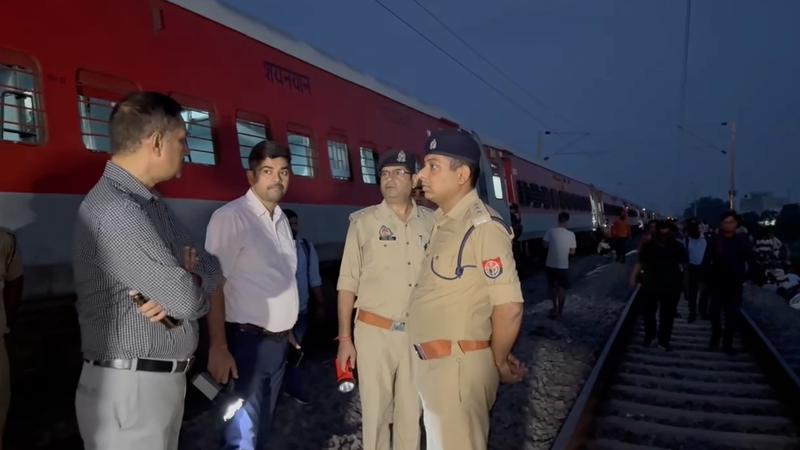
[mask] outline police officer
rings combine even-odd
[[[435,224],[409,308],[408,332],[414,351],[414,381],[422,401],[428,450],[471,450],[486,449],[489,429],[489,411],[495,400],[498,382],[520,382],[527,370],[510,352],[521,325],[523,299],[512,251],[512,232],[496,213],[479,199],[475,187],[479,175],[480,145],[465,131],[446,130],[435,133],[427,139],[425,163],[418,176],[426,197],[440,207],[435,213]]]
[[[432,210],[417,205],[411,197],[414,162],[404,151],[389,151],[379,161],[378,168],[383,202],[351,214],[337,287],[338,293],[339,348],[337,357],[340,367],[358,366],[362,412],[363,446],[365,450],[386,450],[390,448],[389,424],[393,423],[391,440],[394,449],[419,449],[419,419],[421,411],[419,398],[412,382],[410,344],[405,330],[409,299],[433,224]],[[355,328],[351,336],[352,319],[354,305],[357,309]]]

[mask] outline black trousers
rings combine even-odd
[[[679,287],[667,289],[659,288],[648,288],[644,287],[642,295],[644,320],[645,326],[645,340],[650,341],[654,339],[657,335],[659,344],[665,346],[669,345],[673,328],[673,324],[677,307],[681,292]],[[656,326],[656,314],[658,311],[658,326]]]
[[[712,329],[711,345],[715,346],[719,345],[720,334],[722,336],[723,349],[731,349],[734,334],[739,329],[740,311],[742,300],[743,291],[741,282],[731,282],[723,283],[717,283],[712,287],[711,298],[711,302],[709,310]]]
[[[627,238],[614,238],[613,243],[613,247],[616,253],[616,261],[621,263],[625,263],[626,250]]]
[[[698,310],[698,295],[699,297],[699,313],[701,317],[708,317],[708,308],[709,292],[708,288],[704,283],[702,272],[702,266],[693,265],[689,265],[688,276],[688,292],[686,295],[689,305],[690,317],[696,317]]]

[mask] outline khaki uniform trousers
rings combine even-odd
[[[421,413],[420,401],[411,376],[411,349],[406,332],[386,330],[356,320],[354,331],[354,342],[357,353],[356,365],[359,376],[359,389],[361,404],[363,450],[418,450],[420,445],[420,431],[419,420]],[[389,423],[393,424],[390,438]]]
[[[450,356],[438,359],[424,360],[414,357],[414,381],[421,396],[426,437],[427,450],[487,450],[490,419],[489,413],[495,401],[499,381],[499,377],[491,348],[467,352],[462,352],[458,345],[454,344]]]

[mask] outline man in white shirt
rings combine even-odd
[[[226,383],[233,378],[234,390],[245,402],[226,425],[222,449],[255,449],[265,440],[282,382],[289,339],[298,316],[298,290],[295,275],[297,260],[296,248],[288,220],[278,204],[287,191],[290,178],[290,150],[273,142],[263,141],[253,147],[248,159],[249,167],[246,173],[250,188],[246,194],[215,211],[209,222],[206,238],[206,250],[218,257],[224,276],[224,301],[212,302],[208,317],[210,345],[208,370],[218,383]]]
[[[570,217],[569,213],[561,212],[558,216],[559,226],[548,230],[543,239],[543,243],[547,249],[546,269],[548,281],[553,303],[553,308],[549,317],[558,319],[562,317],[566,294],[566,290],[570,288],[569,271],[569,257],[575,254],[576,248],[576,241],[575,234],[566,228]]]
[[[701,230],[700,224],[695,220],[690,220],[686,225],[687,235],[684,244],[688,253],[689,262],[688,271],[688,291],[686,295],[689,305],[690,314],[688,320],[691,323],[696,320],[698,310],[697,305],[698,294],[700,298],[699,312],[702,319],[708,319],[708,292],[704,284],[703,269],[703,260],[706,252],[707,242]]]

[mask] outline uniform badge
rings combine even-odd
[[[406,153],[402,150],[398,153],[396,161],[398,162],[405,163],[406,161]]]
[[[386,241],[392,241],[396,240],[396,236],[395,236],[390,228],[384,225],[380,227],[379,234],[379,240]]]
[[[488,278],[495,279],[499,277],[502,273],[503,269],[502,265],[502,261],[500,257],[482,261],[483,271]]]
[[[429,150],[435,150],[437,147],[437,141],[438,140],[434,139],[430,142],[429,146]]]

